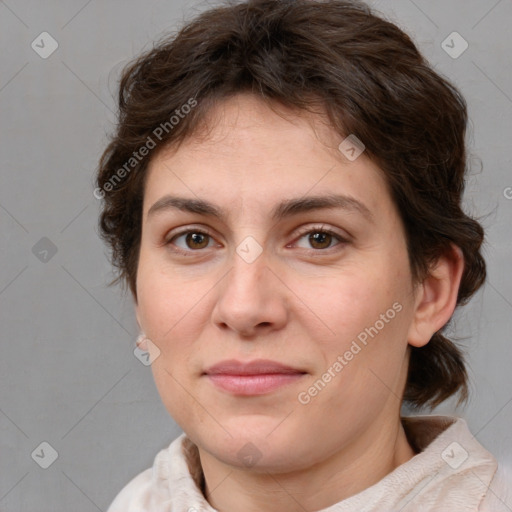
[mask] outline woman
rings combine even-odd
[[[485,263],[480,252],[483,228],[460,209],[466,169],[464,137],[467,119],[466,104],[455,88],[431,69],[406,34],[356,1],[285,1],[259,0],[209,10],[126,68],[120,83],[118,131],[101,159],[95,195],[104,198],[101,232],[113,250],[113,261],[133,294],[141,336],[138,347],[149,354],[155,381],[166,408],[185,433],[157,455],[153,467],[140,474],[119,493],[108,511],[370,511],[507,510],[506,484],[494,456],[478,443],[462,418],[435,416],[400,417],[403,402],[416,409],[435,406],[457,393],[461,403],[467,398],[467,376],[461,351],[442,333],[456,306],[466,303],[485,280]]]

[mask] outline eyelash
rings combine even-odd
[[[329,228],[325,228],[322,224],[322,226],[317,226],[312,228],[308,227],[300,229],[297,235],[296,240],[302,239],[305,235],[313,233],[318,233],[327,234],[332,236],[337,239],[339,243],[333,246],[326,249],[310,249],[311,251],[316,252],[323,252],[327,251],[332,248],[345,243],[348,243],[348,240]]]
[[[299,231],[295,240],[298,241],[306,235],[314,233],[319,233],[331,235],[333,237],[339,241],[332,246],[325,249],[305,249],[310,253],[325,253],[338,246],[347,244],[348,240],[329,228],[324,228],[324,226],[316,226],[312,228],[310,226]],[[194,249],[184,250],[175,246],[174,246],[173,241],[177,239],[178,237],[192,233],[204,235],[214,239],[214,236],[206,230],[202,228],[194,229],[189,228],[174,234],[171,238],[164,242],[164,245],[169,247],[173,246],[172,251],[183,256],[191,256],[196,255],[202,251],[201,249],[192,250]]]

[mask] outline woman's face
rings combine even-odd
[[[143,225],[137,281],[137,317],[155,358],[152,368],[159,393],[170,414],[202,451],[229,465],[279,471],[307,468],[343,447],[356,446],[366,432],[377,434],[381,425],[398,421],[402,393],[406,378],[408,334],[414,323],[415,301],[403,227],[380,171],[364,154],[352,161],[355,152],[338,150],[342,139],[317,116],[288,112],[282,117],[253,96],[239,94],[214,111],[207,138],[190,138],[176,150],[159,153],[150,161],[143,205]],[[267,360],[289,367],[288,372],[256,364],[256,369],[219,368],[217,375],[208,369],[229,359],[239,363]]]

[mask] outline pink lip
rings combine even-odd
[[[229,360],[223,361],[211,367],[205,371],[205,374],[214,385],[225,391],[239,395],[258,395],[267,393],[273,391],[302,377],[306,372],[282,364],[274,361],[260,359],[245,363],[234,360]]]

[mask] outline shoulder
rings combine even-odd
[[[175,448],[181,446],[181,439],[179,438],[172,442],[170,446],[160,451],[154,459],[153,466],[134,477],[116,496],[106,512],[163,512],[169,510],[169,497],[168,474],[170,458]]]
[[[145,502],[150,491],[151,483],[152,469],[149,468],[138,475],[134,478],[118,493],[108,509],[107,512],[134,512],[144,510]]]
[[[509,464],[499,463],[498,468],[491,482],[488,490],[479,510],[481,512],[509,512],[512,508],[512,465]]]

